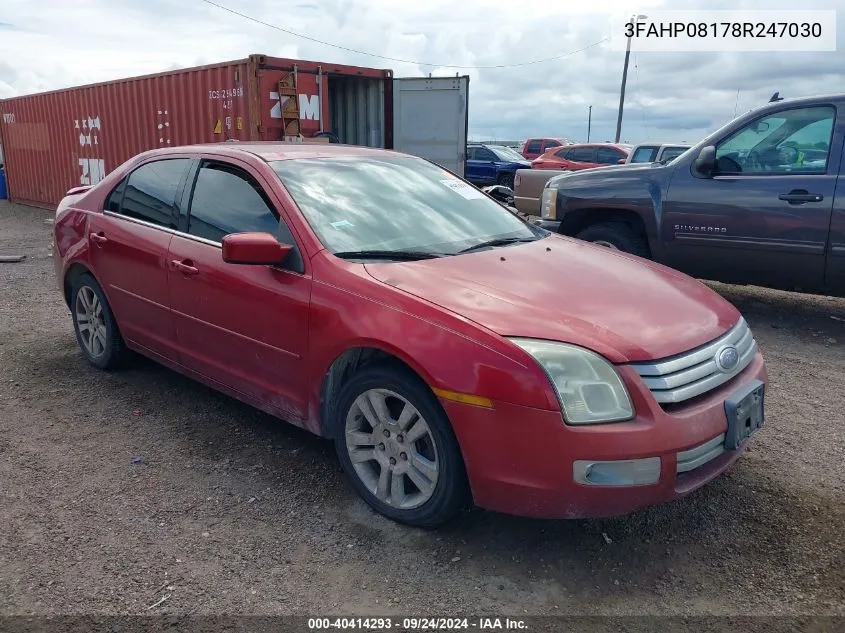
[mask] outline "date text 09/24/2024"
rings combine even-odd
[[[771,52],[836,51],[836,10],[657,10],[642,14],[613,17],[611,21],[611,49],[626,50],[629,46],[633,50],[648,52]]]
[[[326,617],[324,618],[309,618],[307,624],[309,631],[332,630],[393,631],[469,630],[489,631],[502,630],[526,630],[527,626],[524,620],[515,618],[483,617],[470,618],[452,617],[405,617],[399,618],[377,617]]]

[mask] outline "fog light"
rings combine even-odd
[[[631,460],[607,461],[577,460],[573,465],[573,477],[576,483],[587,485],[606,486],[632,486],[647,485],[657,483],[660,477],[661,463],[660,457],[647,458]]]

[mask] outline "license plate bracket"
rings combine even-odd
[[[735,450],[764,425],[764,405],[765,385],[762,381],[755,379],[744,385],[725,400],[724,404],[728,425],[724,447],[728,450]]]

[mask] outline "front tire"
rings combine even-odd
[[[649,248],[645,237],[627,224],[622,222],[604,222],[589,226],[576,235],[578,239],[591,242],[614,250],[618,250],[645,258],[650,258]]]
[[[514,188],[515,174],[511,173],[509,174],[503,174],[499,176],[497,180],[497,184],[510,188],[512,191]]]
[[[340,463],[359,495],[376,511],[397,522],[420,527],[433,528],[446,523],[465,507],[468,499],[468,485],[461,453],[448,419],[440,404],[421,380],[404,368],[391,365],[378,365],[365,368],[353,376],[340,390],[334,423],[335,447]]]
[[[71,297],[71,313],[77,341],[87,360],[93,365],[101,369],[113,369],[123,365],[128,358],[130,353],[123,340],[112,312],[104,293],[98,283],[91,275],[86,273],[79,276],[72,282]]]

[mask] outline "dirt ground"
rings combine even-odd
[[[84,361],[73,335],[70,317],[56,287],[49,253],[50,213],[0,202],[0,254],[26,253],[26,261],[0,267],[0,614],[421,614],[762,614],[845,615],[845,300],[753,288],[713,285],[746,314],[768,363],[767,422],[735,469],[684,500],[612,520],[572,521],[529,520],[473,510],[437,533],[405,528],[373,514],[346,482],[329,444],[148,361],[116,374],[95,370]]]

